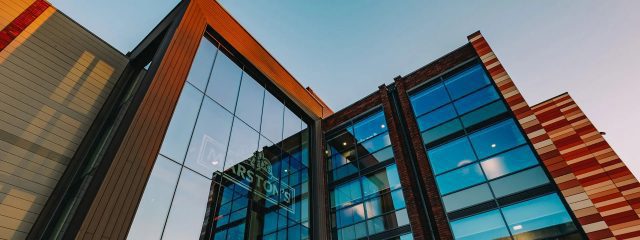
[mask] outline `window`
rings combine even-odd
[[[262,108],[264,92],[265,91],[263,87],[251,77],[247,73],[243,73],[242,78],[238,100],[235,115],[246,123],[255,130],[259,130],[262,112]]]
[[[386,120],[385,122],[384,113],[381,111],[371,116],[370,116],[363,120],[359,122],[355,123],[353,128],[355,139],[356,137],[357,142],[362,142],[366,140],[370,139],[378,135],[387,131]]]
[[[344,204],[348,204],[352,201],[360,199],[362,196],[362,192],[359,180],[355,180],[336,187],[332,192],[331,196],[332,202],[332,206],[339,206]]]
[[[261,75],[249,75],[225,53],[217,53],[217,43],[205,36],[200,44],[163,141],[162,146],[147,184],[128,237],[132,239],[191,239],[200,239],[203,224],[210,226],[205,233],[208,239],[231,239],[260,237],[266,239],[309,239],[309,139],[310,135],[307,125],[295,111],[296,105],[287,105],[264,88],[271,85],[264,85],[253,78]],[[272,186],[292,191],[288,199],[279,191],[265,192],[267,178]],[[263,223],[263,218],[272,221],[260,229],[245,232],[245,226],[256,226]],[[356,167],[354,141],[351,146]]]
[[[551,194],[514,205],[505,207],[502,210],[509,229],[516,239],[541,239],[557,237],[574,232],[576,228],[571,219],[564,206],[561,202],[557,194]]]
[[[132,231],[129,232],[128,239],[147,239],[151,240],[160,239],[165,221],[168,212],[175,187],[177,183],[180,170],[180,165],[162,156],[158,156],[155,164],[148,181],[146,189],[143,195],[136,215],[131,226]]]
[[[449,93],[452,99],[456,99],[472,92],[484,86],[488,85],[490,81],[483,68],[479,63],[465,70],[450,77],[446,78],[444,82]]]
[[[213,172],[218,171],[222,171],[225,159],[229,137],[233,116],[223,108],[208,97],[204,101],[189,147],[185,164],[191,168],[206,176],[212,176]]]
[[[452,171],[441,175],[436,177],[436,181],[442,195],[483,182],[485,179],[479,164],[473,164]]]
[[[418,118],[417,120],[419,128],[422,131],[429,129],[455,117],[457,115],[453,105],[449,104],[444,106],[437,109]]]
[[[242,74],[242,69],[237,65],[222,51],[216,57],[211,75],[206,92],[205,93],[225,108],[231,112],[234,112],[236,102]]]
[[[516,125],[514,121],[510,119],[474,133],[470,135],[471,142],[479,157],[484,158],[508,149],[521,144],[525,143],[525,139]]]
[[[456,239],[472,240],[473,239],[493,239],[510,238],[509,233],[498,210],[487,212],[451,222],[451,228]]]
[[[436,141],[455,133],[462,132],[463,128],[458,118],[452,120],[426,131],[422,133],[422,137],[425,144],[428,144]]]
[[[396,165],[394,164],[386,168],[386,171],[381,171],[377,173],[362,178],[362,184],[364,196],[367,196],[371,194],[377,193],[384,190],[391,189],[396,189],[400,187],[400,183],[399,178],[397,171]]]
[[[467,164],[475,162],[476,158],[468,139],[465,137],[463,137],[433,149],[428,152],[428,156],[434,172],[437,174],[459,167],[463,166]]]
[[[501,197],[506,196],[532,188],[549,183],[549,181],[543,170],[539,167],[527,170],[499,179],[490,182],[491,187],[493,190],[496,197]]]
[[[472,127],[484,121],[500,115],[501,114],[507,112],[507,109],[503,102],[499,100],[468,113],[462,116],[461,119],[462,122],[465,127],[468,128]]]
[[[369,154],[377,151],[387,146],[391,145],[391,144],[388,132],[380,135],[361,143],[359,143],[356,147],[358,156],[365,156]]]
[[[476,186],[457,192],[442,197],[442,200],[447,211],[447,212],[451,212],[473,206],[482,203],[493,200],[493,196],[489,187],[488,184],[483,184]]]
[[[421,115],[430,111],[449,102],[450,100],[449,96],[442,84],[438,84],[411,96],[410,100],[414,110],[414,114],[417,116]]]
[[[500,154],[494,156],[486,160],[482,161],[481,164],[488,179],[492,179],[538,164],[538,162],[534,154],[529,146],[521,146],[510,151]]]
[[[499,95],[493,86],[488,86],[469,95],[460,99],[455,101],[454,104],[459,114],[463,114],[495,100],[499,99]]]
[[[190,84],[185,84],[176,107],[174,111],[173,116],[168,128],[161,148],[160,153],[173,160],[181,163],[184,159],[191,135],[197,116],[198,112],[203,96],[203,94]]]
[[[190,70],[186,80],[192,84],[201,91],[204,91],[208,81],[217,51],[218,51],[216,45],[210,41],[207,37],[203,37],[201,41]]]

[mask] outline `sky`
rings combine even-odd
[[[605,138],[636,176],[640,177],[640,126],[640,80],[634,73],[640,70],[640,13],[640,1],[625,0],[619,1],[426,1],[338,0],[316,1],[282,0],[277,1],[255,0],[220,0],[221,4],[301,83],[312,88],[333,110],[337,111],[376,90],[379,85],[392,82],[395,76],[404,75],[467,43],[467,35],[480,30],[529,104],[533,105],[567,91],[600,131],[606,132]],[[124,53],[132,49],[176,4],[178,0],[49,0],[53,5]]]

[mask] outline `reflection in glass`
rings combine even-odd
[[[241,79],[242,72],[241,68],[232,61],[231,61],[224,51],[220,51],[216,57],[211,75],[206,92],[205,93],[225,108],[231,112],[233,112],[235,106]]]
[[[564,206],[561,202],[557,194],[551,194],[521,203],[505,207],[502,210],[510,230],[516,239],[543,239],[557,236],[573,232],[577,230]]]
[[[261,118],[263,98],[265,90],[262,86],[246,73],[243,73],[242,78],[239,95],[236,108],[235,115],[246,123],[253,128],[259,130]]]
[[[452,104],[448,104],[418,118],[417,119],[418,126],[421,131],[423,131],[438,125],[457,116],[457,114]]]
[[[484,171],[488,179],[492,179],[532,166],[537,165],[538,161],[529,146],[522,146],[515,149],[495,156],[481,162]]]
[[[450,94],[452,99],[456,99],[473,91],[489,84],[490,81],[483,68],[479,63],[463,71],[445,79],[445,84]]]
[[[443,195],[460,189],[474,185],[481,182],[485,181],[485,179],[479,164],[472,164],[441,175],[436,177],[436,181],[440,191]]]
[[[358,157],[363,157],[369,154],[377,151],[387,146],[391,145],[390,139],[388,133],[384,133],[366,141],[358,144],[356,145]]]
[[[210,186],[210,180],[203,177],[188,169],[183,168],[171,207],[162,239],[199,239],[203,220],[205,215]]]
[[[483,213],[462,219],[451,222],[451,226],[455,239],[473,240],[476,239],[509,239],[510,237],[509,232],[506,227],[498,210]]]
[[[450,101],[450,98],[442,84],[438,84],[436,85],[424,90],[410,96],[410,100],[413,107],[415,116],[419,116],[430,111],[439,107]]]
[[[180,165],[159,155],[150,176],[131,227],[131,230],[126,239],[147,239],[151,240],[160,239],[167,214],[168,213],[175,187],[177,183],[180,170]]]
[[[539,167],[530,169],[492,181],[490,184],[496,197],[501,197],[506,196],[529,189],[545,184],[549,183],[549,181],[542,169]]]
[[[470,135],[470,140],[479,158],[484,158],[524,143],[526,142],[523,136],[513,120],[509,119],[477,132]]]
[[[194,85],[195,87],[204,92],[213,64],[217,52],[217,48],[207,37],[203,37],[201,41],[196,54],[192,63],[187,79],[187,81]]]
[[[353,128],[355,139],[356,137],[357,142],[362,142],[372,138],[382,133],[387,131],[386,121],[384,117],[384,112],[381,111],[360,121],[355,123]]]
[[[460,118],[463,124],[467,129],[479,123],[497,116],[508,111],[505,105],[502,101],[496,101],[492,103],[475,110],[464,115]]]
[[[271,94],[266,94],[264,101],[264,107],[262,117],[262,125],[260,131],[262,135],[266,137],[273,142],[279,142],[282,140],[283,128],[284,108],[284,104]]]
[[[259,137],[258,133],[247,125],[240,121],[236,118],[234,121],[225,162],[225,170],[251,157],[258,148]]]
[[[455,101],[454,104],[459,114],[463,114],[479,107],[485,104],[495,100],[499,98],[499,96],[497,92],[493,86],[488,86],[483,89],[479,90],[460,99]]]
[[[163,143],[161,147],[160,153],[172,159],[177,162],[181,163],[184,159],[194,125],[203,96],[203,94],[190,84],[185,84],[176,107],[173,114],[172,119],[167,130]]]
[[[434,172],[437,174],[477,161],[475,155],[467,138],[463,137],[428,151],[428,156]]]
[[[205,176],[210,177],[213,172],[222,170],[226,153],[233,116],[228,112],[208,97],[205,99],[194,131],[185,163],[189,167],[197,171]]]
[[[450,135],[461,132],[463,129],[459,119],[453,119],[436,127],[426,131],[422,133],[423,143],[428,144],[441,139]]]
[[[493,196],[489,187],[486,183],[476,186],[457,192],[441,197],[447,212],[451,212],[472,206],[489,201],[493,200]]]

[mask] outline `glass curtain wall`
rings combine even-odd
[[[429,85],[411,93],[410,99],[421,135],[436,182],[437,187],[450,222],[450,226],[456,239],[582,239],[575,225],[551,184],[532,148],[509,113],[505,104],[481,65],[475,63],[428,83]]]
[[[408,216],[405,207],[405,203],[390,141],[384,114],[380,109],[363,118],[349,121],[347,125],[336,130],[327,136],[325,155],[328,166],[330,197],[332,235],[333,239],[345,240],[350,239],[412,239]],[[384,233],[395,232],[390,238]],[[378,236],[387,236],[383,238]]]
[[[128,239],[307,239],[309,235],[309,189],[308,178],[309,148],[307,124],[291,110],[290,102],[270,94],[269,87],[257,81],[216,41],[206,35],[201,41],[163,142],[128,235]]]

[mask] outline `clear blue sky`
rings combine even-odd
[[[640,1],[393,1],[352,0],[348,1],[250,0],[221,0],[222,5],[283,65],[305,86],[311,86],[334,110],[338,110],[376,90],[381,83],[391,83],[394,76],[406,74],[466,43],[468,34],[481,30],[530,105],[568,91],[598,128],[607,133],[606,139],[637,176],[640,176],[640,112],[640,80],[635,74],[640,68],[640,13]],[[178,1],[174,0],[49,0],[58,8],[123,52],[131,50]]]

